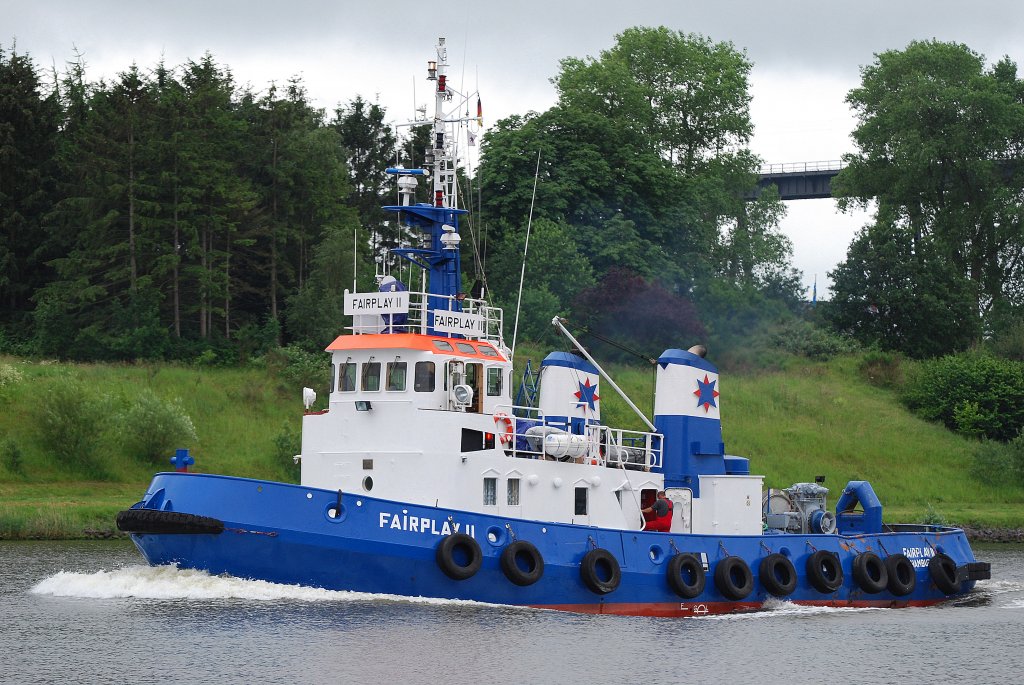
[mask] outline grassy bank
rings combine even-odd
[[[21,466],[13,471],[6,460],[0,466],[0,539],[88,537],[113,527],[114,514],[139,499],[153,472],[170,468],[166,461],[141,461],[125,447],[114,420],[98,432],[98,480],[92,469],[59,460],[43,448],[39,416],[46,406],[48,389],[70,378],[83,382],[114,416],[145,388],[166,400],[178,400],[195,424],[197,439],[192,445],[198,471],[295,481],[296,475],[289,446],[300,426],[302,390],[285,381],[279,372],[261,368],[225,369],[154,365],[70,365],[3,359],[19,371],[19,379],[0,388],[0,445],[16,444]],[[825,364],[787,358],[778,370],[739,374],[723,373],[720,383],[724,438],[729,453],[750,458],[752,472],[764,474],[767,487],[784,487],[823,475],[832,491],[831,504],[847,480],[869,479],[885,506],[886,521],[961,523],[987,527],[1024,528],[1024,488],[1005,485],[993,489],[971,478],[972,442],[909,415],[891,391],[870,386],[857,371],[858,358],[848,357]],[[649,413],[653,374],[649,368],[611,366],[612,377]],[[641,429],[641,423],[606,383],[601,392],[605,423]],[[538,364],[543,352],[524,346],[521,352]]]
[[[299,450],[293,444],[301,426],[301,388],[290,387],[277,373],[258,367],[240,369],[198,368],[159,364],[77,365],[0,358],[0,362],[17,370],[17,380],[0,388],[0,539],[89,537],[91,531],[112,529],[115,513],[140,499],[154,471],[170,470],[169,453],[156,460],[140,459],[123,440],[119,418],[141,392],[151,392],[165,401],[176,402],[193,420],[197,439],[181,446],[190,448],[197,461],[194,470],[282,480],[297,480],[297,470],[289,457]],[[46,449],[43,414],[48,408],[48,399],[61,385],[78,387],[89,393],[85,400],[102,406],[92,438],[90,459],[58,457]],[[17,468],[11,467],[11,445],[18,452]]]

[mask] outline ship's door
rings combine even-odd
[[[467,407],[466,411],[476,413],[481,413],[483,404],[483,368],[482,364],[476,363],[465,363],[465,375],[466,383],[473,391],[473,398],[471,404]]]
[[[670,532],[681,533],[692,533],[692,490],[688,488],[666,488],[666,497],[673,502],[673,517]]]

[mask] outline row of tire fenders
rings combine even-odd
[[[907,596],[915,590],[917,579],[915,567],[903,553],[889,554],[883,559],[872,551],[858,553],[853,562],[853,580],[864,593],[877,594],[886,589],[896,596]],[[436,549],[436,561],[441,571],[454,580],[465,580],[475,575],[482,565],[483,556],[480,546],[473,537],[463,532],[443,537]],[[541,579],[544,571],[543,557],[535,545],[525,540],[515,540],[503,549],[500,559],[501,569],[508,580],[518,586],[532,585]],[[705,591],[706,575],[700,556],[692,553],[677,553],[667,563],[666,581],[674,593],[685,599],[695,599]],[[585,554],[580,564],[580,579],[594,593],[603,595],[614,591],[621,583],[621,570],[617,559],[607,550],[595,547]],[[714,572],[714,585],[728,600],[739,601],[750,595],[754,588],[753,573],[742,557],[729,555],[717,562]],[[759,562],[759,579],[767,593],[777,597],[787,597],[796,590],[798,576],[792,561],[782,553],[770,553]],[[808,556],[805,569],[808,581],[819,593],[832,594],[844,585],[844,574],[838,554],[825,550],[817,550]],[[931,580],[942,593],[950,595],[960,591],[955,561],[945,553],[939,553],[931,558],[928,567]]]

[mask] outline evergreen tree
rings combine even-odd
[[[28,55],[19,55],[16,51],[6,52],[0,45],[0,323],[20,323],[32,306],[31,295],[44,283],[45,239],[42,219],[52,203],[55,191],[54,162],[59,106],[55,94],[44,94],[36,67]]]
[[[53,218],[58,241],[67,248],[66,255],[50,261],[58,277],[38,292],[37,322],[45,333],[43,345],[73,356],[160,356],[164,351],[164,332],[159,322],[159,295],[148,274],[153,255],[151,234],[156,208],[148,165],[150,148],[147,124],[152,106],[151,93],[135,65],[110,86],[100,83],[89,95],[85,119],[65,136],[61,159],[66,183],[61,201],[56,206]],[[71,329],[55,336],[55,329],[71,323]],[[69,92],[74,94],[74,81],[69,80]],[[76,103],[70,101],[67,108],[72,111]]]
[[[256,205],[256,197],[249,180],[241,171],[247,125],[236,107],[234,84],[230,72],[215,63],[212,55],[208,54],[198,62],[190,62],[185,66],[183,76],[185,117],[179,148],[182,210],[180,216],[185,253],[183,272],[186,281],[186,313],[191,313],[197,323],[199,339],[209,339],[213,333],[215,316],[223,325],[224,338],[229,337],[231,329],[232,279],[232,257],[234,252],[252,241],[253,220],[252,211]]]

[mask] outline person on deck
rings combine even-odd
[[[673,505],[672,501],[667,498],[665,491],[658,491],[656,501],[649,507],[642,509],[646,524],[644,529],[649,531],[666,532],[670,531],[672,517]]]

